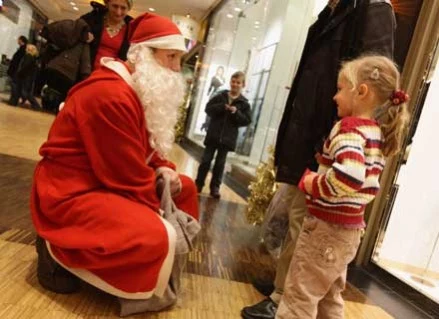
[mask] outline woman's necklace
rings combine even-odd
[[[125,23],[125,21],[123,20],[119,23],[116,25],[111,25],[109,24],[109,20],[107,16],[105,16],[104,21],[105,27],[109,36],[112,38],[119,34],[120,30],[124,27]]]

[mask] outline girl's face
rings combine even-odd
[[[353,111],[354,107],[354,102],[355,90],[353,90],[352,86],[344,77],[340,77],[337,84],[337,92],[333,99],[337,105],[338,116],[342,118],[343,117],[352,116]]]

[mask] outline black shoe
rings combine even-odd
[[[198,194],[199,193],[201,193],[203,188],[203,186],[196,184]]]
[[[210,194],[213,198],[218,199],[220,199],[221,195],[220,196],[219,189],[217,188],[213,188],[212,190],[211,188]]]
[[[36,242],[36,246],[38,257],[37,276],[40,284],[46,289],[56,293],[65,294],[73,293],[79,291],[80,287],[80,280],[75,276],[59,265],[51,256],[47,248],[45,241],[41,237],[37,236]]]
[[[273,281],[266,281],[255,279],[251,282],[253,286],[259,293],[260,293],[265,296],[268,297],[272,294],[275,288],[274,285]]]
[[[247,319],[273,319],[275,318],[278,305],[271,299],[267,298],[256,304],[252,306],[242,308],[241,314],[242,318]]]

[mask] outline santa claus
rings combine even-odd
[[[172,267],[175,245],[175,229],[159,215],[160,202],[156,190],[156,179],[165,174],[171,179],[171,188],[176,206],[196,218],[198,217],[198,204],[196,187],[190,178],[176,173],[174,164],[165,159],[173,145],[174,137],[173,129],[177,119],[178,106],[183,102],[184,83],[180,70],[180,61],[185,49],[184,39],[177,27],[169,19],[152,14],[144,14],[132,22],[130,39],[131,43],[127,62],[106,58],[101,59],[102,67],[70,91],[63,109],[54,122],[47,140],[39,151],[43,158],[36,167],[31,202],[32,219],[37,232],[38,278],[43,287],[58,293],[70,293],[79,289],[79,278],[115,296],[131,299],[147,299],[154,295],[160,296],[166,288]]]

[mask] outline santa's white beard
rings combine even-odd
[[[135,67],[135,71],[133,74],[134,88],[145,110],[145,115],[150,144],[161,157],[165,157],[169,153],[172,148],[175,137],[174,132],[174,128],[178,119],[178,107],[184,102],[185,84],[182,74],[161,66],[155,59],[150,48],[140,45],[135,45],[128,51],[128,59]]]

